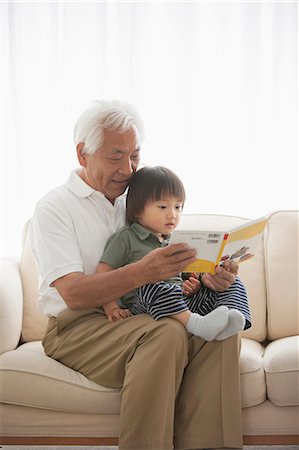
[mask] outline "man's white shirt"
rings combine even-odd
[[[116,199],[114,205],[100,192],[95,190],[83,181],[77,173],[73,171],[66,183],[54,189],[43,197],[37,204],[31,223],[31,237],[32,249],[39,265],[41,280],[39,306],[43,313],[49,316],[56,316],[68,307],[55,288],[51,287],[51,283],[57,279],[72,272],[82,272],[86,274],[93,274],[100,259],[109,236],[125,225],[125,193]]]

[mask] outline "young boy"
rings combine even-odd
[[[181,322],[187,331],[208,341],[215,339],[222,340],[251,326],[251,321],[246,290],[239,277],[225,292],[217,292],[209,289],[200,282],[197,275],[193,273],[189,279],[184,282],[180,275],[164,282],[148,284],[127,295],[119,301],[115,301],[105,305],[104,309],[110,322],[125,318],[132,314],[150,314],[156,321],[166,317],[170,317]],[[109,271],[130,263],[134,263],[152,250],[168,245],[170,234],[178,225],[185,200],[185,192],[182,182],[172,171],[160,166],[155,167],[144,167],[135,173],[130,183],[128,192],[126,213],[128,226],[111,236],[107,243],[100,262],[96,272]]]

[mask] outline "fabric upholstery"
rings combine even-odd
[[[252,327],[242,333],[242,336],[251,339],[261,342],[265,340],[267,332],[266,329],[266,291],[264,262],[263,240],[261,240],[256,252],[255,257],[239,265],[239,275],[247,290],[252,317]]]
[[[243,337],[242,342],[240,360],[241,384],[242,407],[248,407],[260,404],[266,399],[266,385],[263,364],[264,347],[260,343],[250,339],[244,338]]]
[[[13,352],[8,352],[1,358],[2,374],[1,402],[24,406],[60,411],[95,414],[118,414],[120,406],[120,395],[118,390],[103,387],[98,385],[78,372],[67,367],[45,355],[40,342],[25,343]]]
[[[22,309],[23,303],[22,284],[19,272],[19,266],[17,261],[6,258],[1,260],[1,283],[0,306],[0,355],[5,352],[16,348],[20,339],[22,323]]]
[[[119,422],[119,415],[113,414],[83,414],[49,410],[20,406],[0,404],[1,432],[3,436],[14,436],[42,437],[46,436],[73,437],[114,437],[118,436]]]
[[[243,435],[256,436],[274,435],[279,436],[287,435],[291,436],[295,436],[299,434],[299,411],[298,407],[292,406],[281,407],[275,406],[271,401],[267,400],[260,405],[242,409],[243,419]],[[281,447],[282,450],[286,447]]]
[[[299,336],[293,336],[276,340],[270,343],[265,349],[264,362],[266,376],[268,397],[276,406],[286,406],[299,405]]]
[[[268,331],[268,338],[272,340],[288,336],[299,335],[299,295],[298,291],[299,287],[298,280],[299,269],[298,265],[299,211],[279,211],[269,215],[268,225],[266,233],[265,242],[266,273],[267,293]]]
[[[25,226],[23,234],[23,250],[20,263],[20,271],[22,279],[24,304],[23,311],[22,338],[23,342],[28,342],[41,339],[47,324],[47,317],[39,311],[37,303],[39,283],[39,278],[37,264],[31,251],[30,238],[30,221],[28,221]]]
[[[22,406],[69,412],[99,414],[118,414],[120,407],[120,391],[98,385],[79,373],[46,356],[39,340],[21,345],[16,351],[6,353],[1,360],[2,384],[6,389],[0,389],[0,401]],[[242,344],[241,357],[241,380],[242,406],[246,407],[259,404],[265,400],[266,390],[262,356],[264,351],[262,345],[252,340],[244,339]]]

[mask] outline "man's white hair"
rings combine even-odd
[[[131,105],[125,101],[107,100],[98,100],[92,102],[88,108],[83,112],[76,122],[74,130],[74,139],[76,147],[80,143],[84,143],[83,152],[86,153],[91,154],[101,147],[103,140],[103,130],[115,131],[121,133],[133,129],[135,133],[137,146],[139,146],[142,142],[144,138],[144,130],[142,121],[136,109]]]

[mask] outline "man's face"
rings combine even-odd
[[[136,170],[138,166],[140,158],[140,152],[136,142],[135,132],[132,129],[120,134],[114,131],[104,130],[103,135],[103,142],[101,147],[92,154],[85,154],[81,152],[82,144],[77,145],[77,152],[79,161],[82,168],[80,174],[81,178],[89,185],[96,190],[102,192],[111,203],[120,195],[124,192],[132,175]]]

